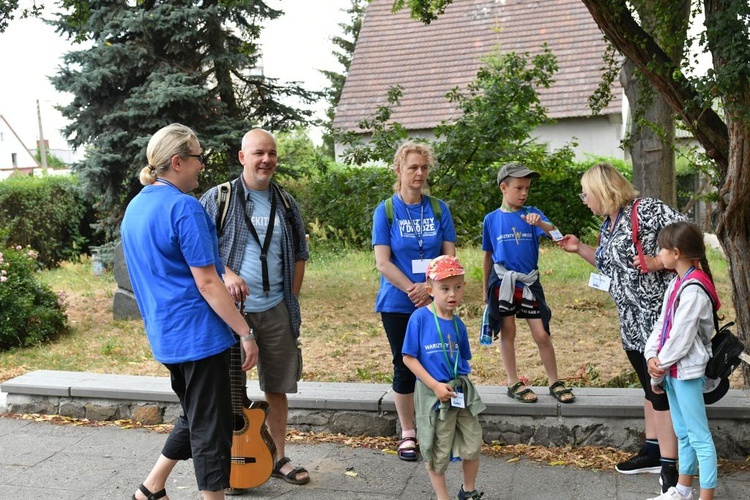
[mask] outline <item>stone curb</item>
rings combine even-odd
[[[557,446],[576,445],[612,446],[622,449],[636,449],[641,442],[643,431],[643,396],[639,389],[576,388],[576,403],[562,405],[552,397],[546,387],[533,387],[539,398],[538,403],[526,404],[509,399],[506,386],[477,386],[478,391],[488,408],[480,416],[486,441],[497,441],[508,444],[529,443]],[[96,420],[134,419],[147,424],[172,423],[179,413],[179,404],[167,377],[135,376],[42,370],[25,374],[0,384],[0,390],[6,394],[6,410],[15,413],[44,413]],[[289,395],[289,424],[296,429],[352,435],[395,436],[399,429],[392,392],[388,384],[300,382],[298,393]],[[728,458],[743,458],[750,455],[750,390],[731,390],[721,401],[707,408],[719,455]],[[256,379],[247,382],[248,397],[253,400],[264,399]]]

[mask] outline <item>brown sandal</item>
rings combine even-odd
[[[397,453],[398,457],[402,460],[407,461],[416,461],[418,457],[417,454],[417,443],[416,438],[412,437],[404,437],[398,444]]]

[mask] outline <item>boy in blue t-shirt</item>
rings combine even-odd
[[[462,460],[463,484],[458,494],[458,499],[479,499],[484,495],[475,489],[482,443],[482,430],[477,415],[486,408],[469,378],[471,353],[465,324],[453,314],[463,300],[464,270],[457,258],[449,255],[444,255],[429,261],[426,272],[427,282],[426,289],[434,301],[429,305],[416,310],[410,317],[402,350],[404,363],[418,379],[415,389],[415,402],[418,442],[434,489],[439,500],[449,499],[445,473],[452,458]]]
[[[483,283],[485,300],[492,330],[500,335],[502,361],[508,377],[508,396],[524,403],[537,402],[537,395],[519,379],[515,356],[516,317],[526,319],[539,351],[550,385],[549,391],[560,403],[573,403],[575,396],[558,377],[555,353],[550,337],[549,323],[552,312],[547,305],[539,278],[538,263],[540,237],[547,236],[557,241],[563,236],[538,208],[523,206],[528,196],[532,178],[539,178],[540,174],[518,163],[507,163],[498,172],[497,181],[503,196],[500,208],[486,215],[483,224],[483,237],[482,248],[485,252],[483,266]]]

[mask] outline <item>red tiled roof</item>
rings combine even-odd
[[[601,33],[581,0],[455,0],[440,18],[429,25],[411,19],[407,8],[396,14],[391,13],[392,0],[372,0],[367,8],[363,24],[334,121],[334,128],[356,130],[360,121],[373,115],[377,106],[386,104],[386,94],[389,87],[399,84],[404,88],[400,104],[393,108],[392,120],[399,122],[410,130],[429,129],[456,114],[455,107],[443,96],[456,86],[463,89],[474,79],[480,66],[480,59],[499,46],[503,52],[538,54],[545,41],[556,56],[559,69],[554,76],[556,81],[550,89],[540,89],[540,96],[550,118],[583,117],[592,115],[587,100],[599,84],[605,44]],[[601,114],[620,114],[622,106],[621,86],[615,81],[614,98]]]

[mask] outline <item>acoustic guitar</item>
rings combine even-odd
[[[266,482],[271,475],[276,461],[276,447],[266,426],[266,421],[269,405],[266,401],[251,401],[247,396],[245,384],[246,377],[241,368],[241,349],[238,341],[231,349],[230,375],[231,383],[233,422],[233,437],[231,453],[230,488],[239,490],[257,487]]]

